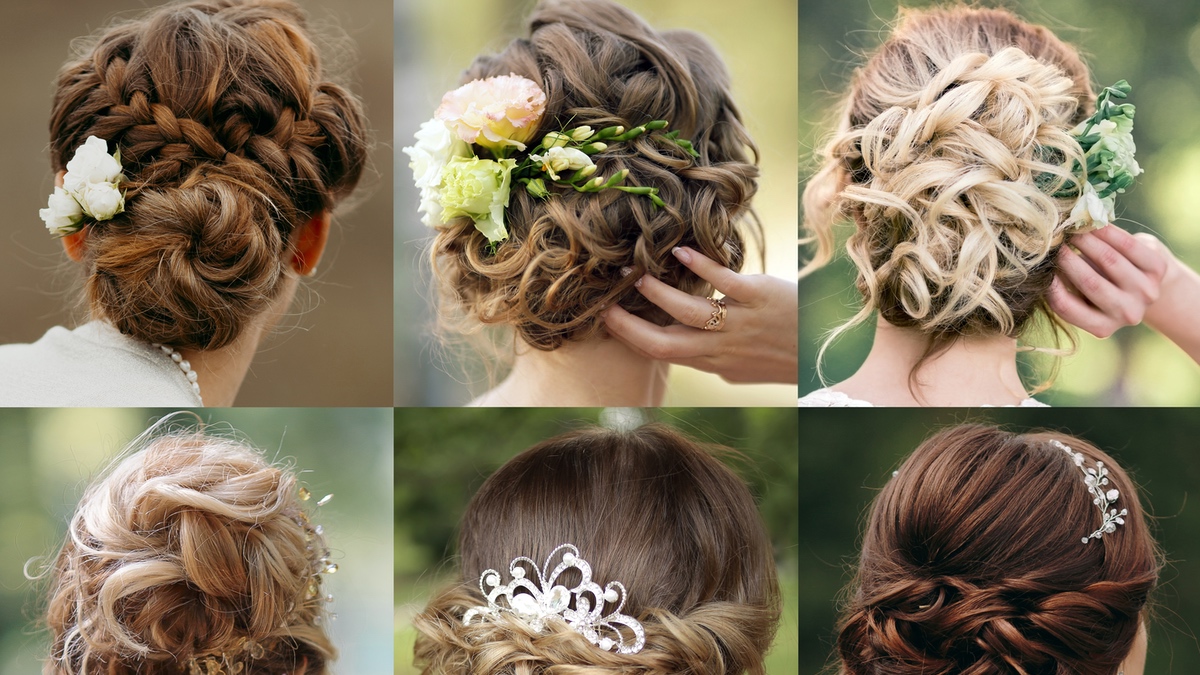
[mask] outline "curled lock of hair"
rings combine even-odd
[[[1112,675],[1131,649],[1159,575],[1160,556],[1145,519],[1135,485],[1116,461],[1086,441],[1056,433],[1012,434],[993,427],[970,425],[945,429],[922,443],[877,497],[868,516],[857,573],[843,611],[837,645],[841,675],[998,675],[1010,673],[1078,673],[1082,675]],[[1082,470],[1049,440],[1056,440],[1083,454],[1089,467],[1102,460],[1128,514],[1123,525],[1084,545],[1080,540],[1099,527],[1101,516],[1084,483]]]
[[[713,47],[697,34],[685,31],[656,32],[631,12],[608,0],[551,0],[540,4],[528,20],[529,37],[513,41],[500,55],[479,57],[464,75],[464,81],[514,73],[536,82],[547,95],[545,113],[533,138],[554,130],[582,125],[631,127],[660,118],[692,142],[701,157],[694,159],[658,134],[647,134],[594,155],[598,175],[607,176],[629,169],[627,184],[656,187],[667,207],[655,210],[649,201],[615,191],[585,194],[555,186],[553,197],[542,201],[514,188],[505,216],[510,236],[492,252],[486,239],[466,217],[439,226],[430,254],[440,298],[443,333],[470,333],[480,325],[511,325],[523,342],[545,351],[599,334],[601,309],[617,304],[664,325],[670,318],[638,294],[632,285],[644,272],[695,295],[711,289],[672,257],[672,247],[689,246],[734,270],[744,265],[747,232],[761,244],[761,228],[749,204],[757,189],[757,151],[732,100],[728,73]],[[626,278],[620,272],[627,266],[636,271]]]
[[[97,136],[122,153],[126,212],[86,227],[86,287],[91,310],[109,320],[122,332],[144,341],[194,349],[215,349],[232,343],[280,292],[289,268],[293,233],[318,212],[329,209],[356,186],[366,161],[365,122],[359,101],[345,89],[325,79],[301,10],[289,0],[201,0],[169,4],[107,29],[59,73],[50,124],[52,166],[61,171],[88,136]]]
[[[485,482],[464,513],[459,536],[461,579],[436,595],[416,618],[415,662],[426,675],[663,675],[687,672],[699,675],[765,675],[764,657],[779,622],[779,591],[771,545],[748,488],[709,451],[665,426],[652,425],[625,433],[598,429],[576,431],[545,441],[509,461]],[[484,569],[503,569],[518,555],[540,560],[563,542],[576,544],[598,582],[619,581],[628,590],[622,612],[640,621],[645,631],[645,647],[635,655],[603,651],[560,620],[550,620],[540,633],[520,619],[504,614],[463,625],[463,616],[469,608],[487,604],[478,584]]]
[[[50,588],[46,619],[52,635],[52,652],[44,672],[53,675],[84,673],[165,675],[185,672],[191,658],[215,657],[242,664],[246,673],[324,674],[336,651],[321,625],[326,607],[320,574],[325,546],[322,534],[307,523],[292,470],[267,463],[260,453],[239,441],[211,436],[195,430],[178,429],[145,441],[145,446],[114,465],[88,488],[71,519],[67,539],[48,572]],[[263,651],[249,659],[246,641],[255,642]]]
[[[845,247],[857,270],[857,287],[865,301],[852,320],[836,329],[821,347],[822,355],[832,340],[876,311],[892,325],[919,330],[931,339],[927,359],[961,336],[998,335],[1017,337],[1038,313],[1049,317],[1057,331],[1069,332],[1049,309],[1045,299],[1054,271],[1054,255],[1065,240],[1064,222],[1075,201],[1052,196],[1061,188],[1078,183],[1069,168],[1082,151],[1068,132],[1094,108],[1088,69],[1075,50],[1042,27],[1032,25],[1004,10],[958,7],[904,11],[894,32],[855,74],[840,110],[836,131],[820,153],[821,166],[804,191],[805,227],[818,243],[809,271],[832,257],[835,222],[846,220],[855,225]]]

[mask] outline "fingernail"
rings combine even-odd
[[[674,247],[672,250],[672,254],[678,259],[686,264],[691,262],[692,258],[690,252],[683,248],[679,247]]]
[[[631,274],[633,270],[632,269],[631,267],[623,267],[620,271],[622,277],[626,277]]]
[[[640,277],[635,281],[634,286],[638,288],[640,288],[643,284],[644,276]]]

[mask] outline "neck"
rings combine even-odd
[[[263,335],[262,325],[255,325],[244,330],[234,342],[219,349],[207,350],[199,350],[183,349],[179,350],[183,357],[189,361],[192,369],[197,373],[202,398],[206,407],[231,407],[247,374],[252,360]]]
[[[665,392],[668,365],[636,354],[617,340],[599,338],[584,342],[568,343],[553,351],[541,351],[520,343],[510,374],[501,384],[473,401],[471,405],[492,406],[557,407],[625,406],[653,407],[661,405]]]
[[[946,349],[923,363],[910,381],[910,376],[928,346],[928,337],[916,330],[900,328],[879,318],[872,348],[865,362],[854,375],[833,388],[851,397],[883,406],[947,406],[1018,405],[1028,397],[1018,373],[1016,363],[1017,345],[1015,339],[1004,336],[972,337],[959,338]]]

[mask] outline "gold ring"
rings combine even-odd
[[[706,331],[717,331],[722,329],[726,320],[727,311],[726,304],[723,300],[709,297],[708,300],[714,309],[708,321],[700,328]]]

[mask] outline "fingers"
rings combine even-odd
[[[751,299],[752,289],[745,281],[743,276],[723,266],[689,247],[677,247],[672,250],[673,255],[691,271],[711,285],[725,296],[747,304]]]
[[[712,316],[715,308],[708,299],[691,295],[670,286],[649,275],[645,275],[635,283],[635,287],[648,299],[657,306],[661,308],[682,324],[695,328],[703,327]]]
[[[1123,325],[1133,325],[1141,322],[1146,305],[1115,286],[1069,247],[1065,246],[1060,249],[1058,261],[1059,274],[1076,289],[1086,300],[1106,314]],[[1075,324],[1086,330],[1092,331],[1079,324]]]
[[[1138,300],[1153,302],[1157,297],[1160,278],[1152,278],[1142,269],[1136,266],[1117,248],[1111,245],[1096,232],[1087,232],[1072,238],[1070,245],[1079,249],[1089,263],[1108,280],[1116,286],[1136,296]],[[1133,243],[1135,249],[1142,248],[1147,250],[1138,252],[1153,255],[1147,248],[1130,235],[1127,241],[1120,237],[1122,247],[1129,248],[1127,243]]]
[[[1165,276],[1170,256],[1162,242],[1152,235],[1141,233],[1134,235],[1118,227],[1109,225],[1091,233],[1109,245],[1140,270],[1156,280],[1160,280]]]
[[[705,342],[713,335],[685,326],[676,325],[665,327],[659,326],[629,313],[619,306],[615,306],[606,310],[602,315],[609,332],[638,352],[652,359],[672,361],[697,357],[706,353]]]
[[[1048,302],[1052,310],[1062,319],[1100,338],[1106,338],[1112,335],[1120,326],[1116,321],[1111,319],[1105,314],[1091,305],[1067,288],[1064,282],[1056,277],[1052,281],[1047,297]]]

